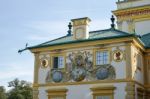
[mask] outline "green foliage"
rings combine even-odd
[[[2,86],[0,86],[0,99],[6,99],[6,92],[4,87]]]
[[[7,87],[11,87],[13,88],[9,91],[8,95],[8,99],[32,99],[32,90],[31,83],[27,82],[23,80],[19,81],[21,80],[15,79],[12,81],[11,80],[8,84],[10,85]]]

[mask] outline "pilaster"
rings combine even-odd
[[[34,61],[34,79],[33,83],[36,84],[38,84],[38,76],[39,64],[39,53],[34,53],[35,60]]]
[[[132,58],[131,49],[132,51],[131,47],[131,43],[128,43],[126,47],[126,52],[125,50],[126,54],[126,78],[128,79],[132,79]]]
[[[125,89],[126,91],[126,99],[135,99],[135,83],[133,82],[128,82]]]
[[[33,99],[40,99],[38,98],[39,92],[39,91],[37,87],[34,87],[33,90]]]
[[[135,31],[134,21],[132,19],[128,19],[130,20],[127,20],[128,28],[128,32],[130,33],[134,33]]]

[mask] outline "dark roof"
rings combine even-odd
[[[145,47],[146,48],[150,48],[150,33],[149,33],[142,35],[141,38],[140,38],[143,43],[144,43]]]
[[[87,39],[75,40],[73,37],[73,35],[69,36],[65,36],[52,40],[48,41],[38,45],[34,46],[28,47],[28,49],[38,48],[51,46],[58,45],[66,44],[75,43],[90,41],[98,40],[111,39],[116,38],[127,37],[135,34],[130,34],[122,31],[111,28],[109,29],[101,30],[93,31],[89,32],[89,38]]]

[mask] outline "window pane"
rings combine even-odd
[[[100,54],[100,65],[104,64],[103,63],[103,52],[99,52]]]
[[[99,65],[100,63],[100,53],[98,52],[96,52],[96,65]]]
[[[54,60],[53,63],[54,61],[53,68],[58,68],[58,57],[54,57]]]
[[[109,60],[108,55],[108,51],[103,51],[101,52],[96,52],[96,65],[99,65],[108,64],[108,58]]]
[[[103,53],[103,64],[108,64],[108,52],[106,51],[104,52]]]
[[[64,58],[61,56],[59,56],[58,59],[58,68],[64,68]]]
[[[64,57],[62,56],[57,56],[59,57],[54,57],[53,60],[53,68],[64,68]]]

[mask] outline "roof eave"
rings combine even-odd
[[[33,46],[29,47],[27,48],[30,49],[39,48],[52,46],[65,44],[69,44],[81,42],[94,41],[101,40],[112,39],[119,38],[130,37],[131,36],[132,38],[133,34],[131,34],[129,35],[120,36],[106,37],[102,38],[90,39],[79,40],[67,42],[59,43],[49,45],[39,46],[35,46],[31,47]]]
[[[123,39],[127,38],[129,39],[124,40],[126,41],[130,41],[134,39],[132,38],[136,36],[132,35],[129,35],[127,36],[114,37],[110,38],[100,39],[96,39],[92,40],[94,39],[90,40],[88,40],[80,41],[82,40],[79,41],[66,43],[62,43],[50,45],[38,47],[33,47],[35,48],[31,47],[28,47],[28,51],[29,49],[32,53],[40,51],[44,51],[41,49],[47,50],[48,47],[49,50],[56,49],[61,49],[59,48],[62,44],[63,46],[62,50],[63,49],[67,48],[63,45],[65,45],[70,44],[68,45],[73,44],[78,44],[80,42],[81,45],[81,41],[83,43],[82,44],[86,42],[98,41],[102,41],[102,42],[106,41],[106,42],[111,40],[114,39],[120,39],[122,41],[113,40],[115,42],[110,42],[112,43],[119,42],[123,41]],[[129,38],[130,37],[130,40]]]

